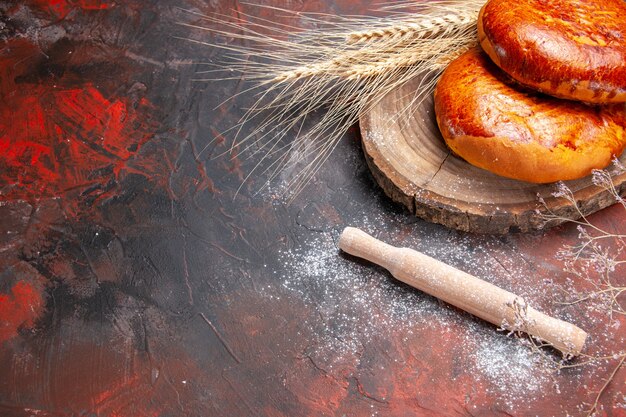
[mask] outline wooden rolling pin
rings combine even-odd
[[[352,255],[366,259],[387,269],[399,280],[498,326],[515,331],[523,331],[549,343],[566,354],[576,356],[582,351],[587,335],[585,331],[570,323],[546,315],[528,306],[521,297],[414,250],[406,248],[397,248],[382,242],[356,228],[347,227],[340,236],[339,248]]]

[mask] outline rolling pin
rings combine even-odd
[[[396,279],[498,326],[511,331],[522,331],[547,342],[567,355],[575,356],[581,353],[587,337],[587,333],[575,325],[546,315],[527,305],[523,298],[419,252],[408,248],[397,248],[382,242],[356,228],[346,227],[339,238],[339,248],[349,254],[362,258],[386,268]]]

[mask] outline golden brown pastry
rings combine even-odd
[[[529,182],[542,183],[580,178],[587,175],[595,168],[599,169],[607,166],[614,156],[620,155],[626,145],[626,106],[622,104],[594,107],[583,104],[554,98],[529,91],[522,91],[504,75],[478,47],[466,53],[450,64],[441,77],[435,91],[435,111],[440,130],[449,148],[471,164],[503,176]]]
[[[607,103],[626,102],[626,0],[489,0],[482,9],[478,21],[478,29],[480,44],[494,62],[519,83],[557,97],[595,103]]]

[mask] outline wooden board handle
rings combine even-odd
[[[575,325],[546,315],[527,305],[523,298],[412,249],[394,247],[378,240],[357,228],[347,227],[342,233],[339,240],[340,249],[352,255],[360,257],[382,266],[390,271],[394,277],[403,282],[496,325],[510,330],[523,331],[549,343],[566,354],[574,356],[581,352],[588,334]]]

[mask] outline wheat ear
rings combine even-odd
[[[233,144],[262,154],[260,161],[249,173],[248,177],[269,172],[269,181],[281,173],[293,172],[285,187],[295,197],[326,160],[347,128],[358,122],[359,115],[366,111],[388,93],[417,75],[438,74],[452,58],[477,43],[475,24],[483,0],[453,1],[435,1],[405,10],[396,10],[387,18],[321,16],[309,16],[274,8],[274,12],[290,15],[303,24],[314,25],[320,29],[299,32],[292,27],[267,21],[250,15],[241,15],[245,22],[233,22],[222,16],[208,16],[190,13],[200,21],[184,25],[233,39],[233,43],[222,44],[214,41],[194,41],[225,50],[231,60],[223,67],[241,74],[236,77],[254,81],[261,97],[232,130],[236,134]],[[431,91],[436,79],[434,75],[421,84],[412,101],[416,103]],[[326,112],[314,126],[306,126],[308,116],[322,107]],[[285,137],[294,135],[295,139],[284,142]]]
[[[401,24],[372,30],[349,33],[346,38],[347,44],[354,44],[382,40],[388,38],[419,39],[439,37],[444,37],[449,34],[451,29],[474,24],[477,16],[472,11],[460,10],[459,13],[449,14],[427,18],[404,22]]]

